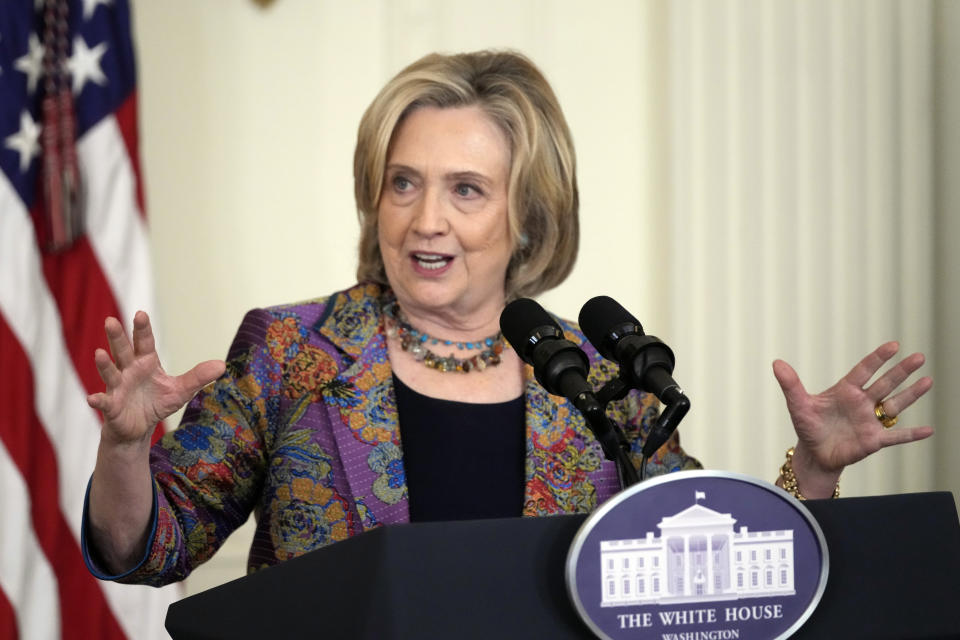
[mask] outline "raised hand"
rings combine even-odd
[[[88,396],[88,404],[102,413],[104,420],[102,443],[108,445],[147,444],[157,422],[176,412],[201,388],[221,375],[226,367],[222,361],[213,360],[200,363],[181,376],[169,376],[162,367],[155,349],[155,342],[149,318],[145,312],[139,310],[134,318],[132,340],[128,339],[119,321],[112,317],[105,320],[105,329],[111,354],[100,348],[95,353],[95,364],[106,387],[106,391]]]
[[[905,358],[867,385],[880,368],[898,352],[900,346],[895,342],[887,342],[864,358],[845,376],[830,388],[816,395],[808,394],[793,368],[781,359],[773,363],[774,374],[782,389],[798,439],[794,460],[794,469],[803,494],[809,497],[826,497],[830,495],[842,469],[885,447],[923,439],[932,435],[933,429],[928,426],[888,428],[879,420],[875,409],[882,403],[883,412],[890,418],[897,417],[932,387],[932,378],[923,376],[895,395],[890,395],[925,363],[923,354],[915,353]]]
[[[163,370],[156,352],[154,336],[147,314],[141,311],[135,315],[131,344],[117,318],[106,318],[105,327],[110,353],[98,348],[94,357],[99,374],[106,386],[106,391],[88,396],[88,405],[102,412],[104,420],[97,460],[91,481],[89,498],[90,542],[107,569],[117,574],[132,568],[143,555],[147,543],[152,505],[153,482],[149,465],[150,438],[157,422],[177,411],[201,388],[221,375],[226,367],[222,361],[205,361],[181,376],[170,376]]]

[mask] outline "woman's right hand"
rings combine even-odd
[[[223,361],[213,360],[202,362],[180,376],[169,376],[162,367],[155,348],[155,342],[148,314],[139,310],[134,316],[132,340],[128,339],[119,321],[112,317],[106,319],[105,327],[110,353],[98,348],[93,357],[100,376],[106,386],[105,391],[88,396],[87,403],[103,415],[102,445],[121,448],[148,449],[152,434],[158,422],[174,413],[190,400],[197,391],[220,376],[226,368]]]
[[[224,373],[225,363],[214,360],[203,362],[181,376],[169,376],[160,364],[149,319],[145,311],[135,314],[132,341],[128,339],[119,321],[113,317],[105,319],[105,327],[110,353],[98,348],[94,356],[99,374],[106,386],[105,392],[88,395],[88,404],[103,414],[103,425],[97,459],[90,486],[89,499],[90,545],[108,572],[117,575],[135,567],[144,554],[151,521],[153,483],[149,465],[150,440],[158,422],[177,411],[198,391]]]

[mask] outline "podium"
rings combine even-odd
[[[594,637],[575,612],[567,595],[564,572],[567,550],[586,515],[409,524],[376,529],[174,603],[169,609],[165,626],[175,640],[270,638],[365,638],[381,640],[419,638],[511,638],[588,639]],[[889,496],[809,501],[805,503],[823,530],[830,556],[829,579],[820,605],[793,638],[960,638],[960,523],[952,494],[940,492]]]

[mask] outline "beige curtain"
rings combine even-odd
[[[669,263],[670,326],[682,366],[678,373],[697,407],[684,426],[685,441],[710,467],[734,469],[770,479],[793,438],[770,363],[779,356],[794,365],[810,392],[826,388],[883,340],[900,339],[905,354],[920,349],[935,359],[933,312],[934,296],[932,142],[932,4],[924,2],[788,1],[672,1],[663,12],[669,92]],[[935,441],[885,451],[845,473],[842,484],[844,495],[890,493],[931,488],[934,478]],[[904,424],[931,424],[934,404],[927,402],[903,416]]]

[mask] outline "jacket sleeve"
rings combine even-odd
[[[196,395],[187,406],[180,427],[166,435],[152,447],[150,460],[154,489],[152,524],[145,554],[138,566],[121,575],[108,575],[101,569],[94,550],[89,547],[84,536],[83,553],[89,569],[97,578],[157,586],[184,579],[197,566],[209,558],[232,532],[245,522],[258,500],[270,444],[271,421],[279,407],[282,382],[282,365],[270,348],[268,334],[275,324],[273,315],[263,309],[247,313],[231,347],[224,375]],[[83,531],[88,527],[88,516],[85,504]]]

